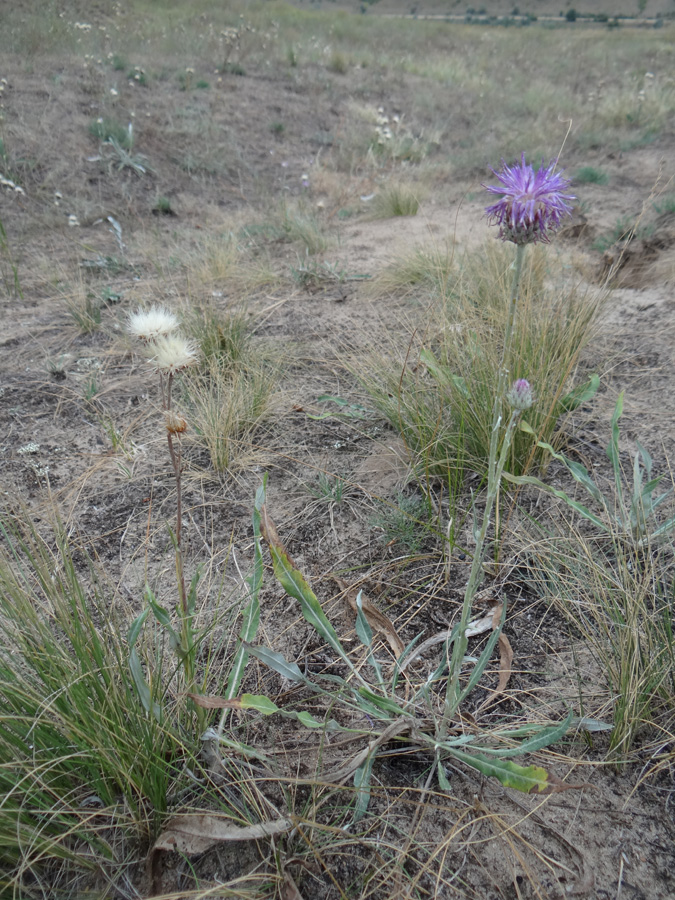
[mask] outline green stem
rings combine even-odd
[[[450,721],[456,712],[460,696],[460,673],[468,642],[466,630],[472,614],[473,601],[482,578],[487,534],[495,501],[498,495],[500,482],[519,412],[512,411],[501,442],[501,451],[498,455],[504,400],[510,375],[511,345],[514,329],[525,245],[518,245],[514,265],[514,276],[509,304],[502,356],[493,406],[492,423],[488,462],[487,492],[486,503],[480,530],[476,535],[476,546],[469,577],[466,587],[457,637],[454,642],[449,667],[445,706],[438,733],[440,741],[445,739]]]

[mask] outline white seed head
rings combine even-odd
[[[154,353],[152,360],[157,370],[165,374],[173,374],[197,363],[198,358],[196,345],[179,335],[170,334],[159,338],[153,344]]]
[[[129,317],[127,325],[127,332],[145,342],[158,339],[169,334],[177,328],[179,324],[175,315],[165,308],[160,306],[154,306],[147,310],[138,310]]]

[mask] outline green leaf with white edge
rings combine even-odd
[[[454,758],[477,770],[487,777],[493,777],[499,780],[504,786],[513,788],[524,793],[539,793],[549,788],[548,775],[545,769],[534,765],[526,767],[521,766],[508,760],[493,759],[479,754],[468,753],[455,749],[448,749],[449,755]]]
[[[670,519],[654,530],[651,535],[652,538],[657,538],[667,534],[671,532],[675,527],[675,516]]]
[[[147,601],[157,621],[168,632],[171,645],[173,650],[180,654],[181,648],[181,641],[171,624],[171,620],[169,612],[158,603],[150,587],[146,584],[145,592]]]
[[[423,632],[420,632],[404,649],[398,658],[395,660],[394,665],[391,682],[391,693],[393,694],[396,688],[400,674],[400,670],[403,663],[423,636]]]
[[[243,642],[243,645],[250,654],[281,675],[291,681],[308,686],[312,686],[296,664],[288,661],[280,654],[268,648],[260,646],[255,646],[247,642]]]
[[[197,592],[198,585],[201,578],[201,568],[198,568],[191,580],[190,586],[187,593],[187,608],[189,616],[194,616],[196,610]]]
[[[367,412],[366,408],[358,404],[352,403],[342,398],[324,394],[317,398],[317,402],[333,402],[342,409],[338,412],[329,411],[316,415],[307,413],[308,418],[315,420],[321,420],[332,417],[364,418]]]
[[[587,382],[575,388],[563,397],[559,403],[559,408],[563,411],[570,412],[575,410],[582,404],[589,401],[594,397],[598,390],[600,385],[600,379],[598,375],[593,373]]]
[[[447,367],[438,362],[433,352],[427,349],[423,349],[420,354],[420,361],[425,365],[432,376],[439,382],[454,386],[457,389],[467,398],[469,394],[464,378],[454,373]]]
[[[614,412],[612,416],[611,425],[611,435],[610,442],[607,448],[606,453],[612,464],[614,474],[616,495],[619,502],[618,507],[619,516],[623,514],[623,491],[622,476],[619,452],[619,439],[620,435],[619,420],[623,412],[623,405],[624,393],[622,392],[618,397]]]
[[[265,501],[265,492],[267,481],[267,473],[265,473],[262,484],[257,488],[252,517],[254,540],[254,555],[253,570],[247,581],[250,599],[243,612],[241,629],[239,634],[240,642],[231,668],[225,693],[226,699],[232,699],[238,692],[249,657],[246,644],[254,640],[259,624],[260,617],[259,592],[263,584],[264,572],[264,563],[261,544],[261,534],[260,530],[261,516],[260,510]]]
[[[568,506],[576,511],[585,518],[592,522],[604,532],[609,533],[611,529],[586,507],[582,504],[570,497],[563,491],[546,484],[533,476],[515,476],[503,471],[502,476],[508,481],[515,484],[530,484],[565,501]]]
[[[275,575],[285,592],[299,601],[304,618],[332,648],[357,676],[363,683],[363,678],[356,671],[346,652],[340,642],[336,632],[324,613],[318,600],[302,574],[290,562],[286,554],[271,544],[270,549]]]
[[[368,649],[368,660],[375,672],[378,683],[381,687],[384,683],[381,668],[374,655],[372,644],[373,635],[371,627],[364,613],[362,603],[362,591],[360,590],[356,598],[357,613],[356,618],[355,628],[357,635],[361,641]]]
[[[272,701],[264,695],[254,695],[244,693],[240,699],[242,709],[252,709],[264,715],[271,715],[277,713],[284,717],[294,719],[298,721],[307,728],[316,729],[322,729],[327,727],[325,723],[315,719],[308,713],[304,711],[297,711],[280,708]],[[331,722],[331,730],[339,729],[338,723]]]
[[[265,715],[270,715],[279,712],[279,708],[265,695],[254,695],[246,693],[241,696],[240,701],[242,709],[252,709]]]
[[[387,697],[383,697],[377,694],[365,686],[360,686],[357,693],[380,710],[396,716],[400,716],[405,715],[405,710],[398,703]]]
[[[612,731],[615,727],[613,723],[609,723],[590,717],[573,717],[570,723],[570,727],[575,729],[584,730],[590,733]]]
[[[641,492],[640,498],[643,504],[650,509],[655,508],[673,493],[672,487],[667,490],[655,500],[652,500],[651,495],[662,481],[664,477],[664,473],[647,482]]]
[[[447,777],[442,761],[439,758],[437,765],[437,773],[440,789],[448,793],[451,792],[452,788],[449,780]]]
[[[500,622],[497,628],[494,628],[476,664],[466,685],[460,695],[455,708],[458,708],[467,696],[471,693],[481,677],[491,657],[500,635],[506,618],[506,602],[502,602],[502,612]],[[454,709],[450,714],[454,715]]]
[[[372,647],[372,630],[364,614],[362,604],[362,592],[360,589],[356,598],[357,616],[355,626],[356,633],[359,639],[365,646]]]
[[[520,743],[517,747],[507,748],[489,748],[474,745],[476,751],[491,756],[496,756],[500,758],[508,758],[538,751],[562,739],[570,729],[573,717],[571,711],[564,721],[558,724],[549,726],[543,726],[530,738]],[[508,732],[502,732],[500,736],[509,737]],[[475,736],[480,739],[480,735]]]
[[[136,618],[132,624],[128,634],[127,640],[130,647],[134,647],[139,636],[142,628],[151,611],[148,607]]]
[[[353,779],[356,790],[356,798],[353,822],[356,823],[361,819],[366,812],[368,807],[371,793],[371,783],[372,771],[376,754],[372,752],[366,759],[357,769],[354,774]]]
[[[570,459],[563,454],[556,451],[554,447],[548,443],[541,441],[537,441],[537,446],[548,451],[553,457],[564,464],[574,479],[584,487],[592,497],[606,509],[607,505],[604,497],[584,466]],[[528,434],[536,436],[534,431],[529,424],[525,422],[521,422],[519,426],[521,430]]]
[[[150,689],[146,681],[138,654],[134,646],[132,647],[129,658],[129,668],[141,703],[146,712],[153,715],[158,722],[161,720],[161,708],[157,702],[152,700]]]

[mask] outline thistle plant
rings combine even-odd
[[[473,603],[480,581],[486,549],[486,539],[508,452],[520,414],[531,407],[534,401],[532,388],[526,379],[518,379],[510,387],[511,347],[515,326],[524,253],[528,244],[550,241],[550,237],[559,227],[564,216],[570,214],[570,208],[566,201],[574,199],[566,190],[570,182],[555,172],[556,161],[536,171],[526,163],[524,153],[520,164],[509,167],[502,161],[502,172],[493,171],[500,184],[496,186],[484,186],[488,192],[499,196],[499,200],[485,210],[490,223],[499,225],[499,237],[516,245],[512,286],[500,368],[493,402],[492,425],[488,460],[486,501],[481,526],[475,530],[476,545],[463,602],[461,615],[450,658],[445,707],[439,727],[439,739],[443,739],[464,695],[461,689],[460,676],[468,641],[466,631],[471,618]],[[510,411],[504,426],[504,412],[507,407]]]
[[[256,536],[256,566],[262,570],[258,536],[268,543],[276,578],[288,595],[298,601],[305,619],[343,664],[348,676],[322,675],[309,678],[298,666],[267,646],[254,646],[242,631],[240,658],[244,661],[250,654],[291,681],[330,700],[331,709],[337,702],[357,713],[349,728],[351,736],[359,729],[353,723],[365,718],[369,744],[349,761],[324,777],[327,783],[340,782],[353,775],[355,794],[354,822],[363,815],[368,805],[373,764],[379,747],[409,731],[411,742],[434,754],[435,762],[429,774],[428,786],[435,771],[442,791],[450,788],[443,761],[448,757],[523,792],[539,794],[559,790],[554,777],[538,765],[521,766],[511,758],[538,751],[565,736],[573,721],[571,709],[563,721],[548,725],[506,726],[468,731],[455,721],[458,707],[480,680],[500,636],[501,624],[494,628],[466,684],[459,681],[467,647],[473,603],[482,574],[490,522],[513,436],[520,416],[536,402],[531,384],[524,378],[512,379],[515,351],[513,339],[524,251],[528,243],[549,240],[567,210],[566,182],[549,167],[534,173],[523,158],[522,164],[499,174],[501,201],[488,209],[488,215],[500,224],[500,238],[516,244],[508,322],[494,394],[485,509],[480,527],[476,531],[476,547],[459,620],[443,637],[444,647],[438,667],[420,683],[406,679],[404,698],[398,689],[401,675],[420,650],[417,636],[404,648],[391,623],[358,591],[349,600],[356,614],[355,633],[367,652],[367,666],[355,665],[304,576],[288,554],[266,509],[264,485],[256,497],[254,532]],[[245,694],[236,699],[228,687],[228,696],[218,704],[224,708],[254,709],[267,715],[278,713],[296,719],[308,728],[340,730],[342,726],[334,720],[322,723],[304,711],[281,709],[264,696]],[[396,657],[392,673],[385,671],[374,652],[374,629],[385,632]],[[439,713],[432,687],[447,676],[447,685]],[[261,579],[251,580],[250,620],[258,614],[254,602]],[[340,686],[339,696],[335,691],[336,681]],[[502,625],[506,607],[502,603]],[[375,678],[367,678],[368,668]]]
[[[180,372],[197,363],[198,359],[196,345],[178,333],[179,322],[173,313],[157,305],[146,311],[138,310],[129,317],[127,331],[139,340],[159,376],[161,401],[168,448],[176,485],[176,526],[171,535],[175,551],[175,561],[179,603],[180,633],[176,634],[170,624],[168,614],[156,601],[150,588],[146,586],[146,595],[150,606],[159,622],[166,628],[183,667],[188,691],[196,691],[194,637],[192,624],[195,604],[196,579],[187,590],[184,570],[182,544],[182,436],[187,429],[187,420],[174,408],[173,389],[175,378]],[[196,706],[201,725],[204,710]],[[136,667],[135,677],[139,686],[139,672]],[[135,668],[132,656],[132,673]]]

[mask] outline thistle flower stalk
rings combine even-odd
[[[531,386],[524,378],[516,381],[507,392],[510,376],[512,349],[525,248],[530,243],[549,242],[551,236],[560,226],[562,218],[571,212],[567,201],[574,199],[572,195],[564,193],[570,182],[555,171],[557,160],[535,172],[526,162],[523,153],[520,164],[509,168],[504,162],[501,174],[493,171],[501,184],[497,186],[484,186],[489,193],[500,195],[499,201],[486,208],[486,214],[491,223],[499,225],[499,238],[516,244],[512,286],[509,301],[501,360],[493,403],[492,424],[488,461],[486,500],[480,529],[475,533],[476,545],[451,654],[444,709],[437,731],[438,741],[443,741],[447,735],[449,723],[455,714],[463,697],[460,681],[461,670],[468,643],[466,632],[471,617],[474,599],[483,574],[487,535],[494,507],[498,499],[501,480],[518,418],[533,402]],[[506,400],[512,410],[504,428],[502,421]]]

